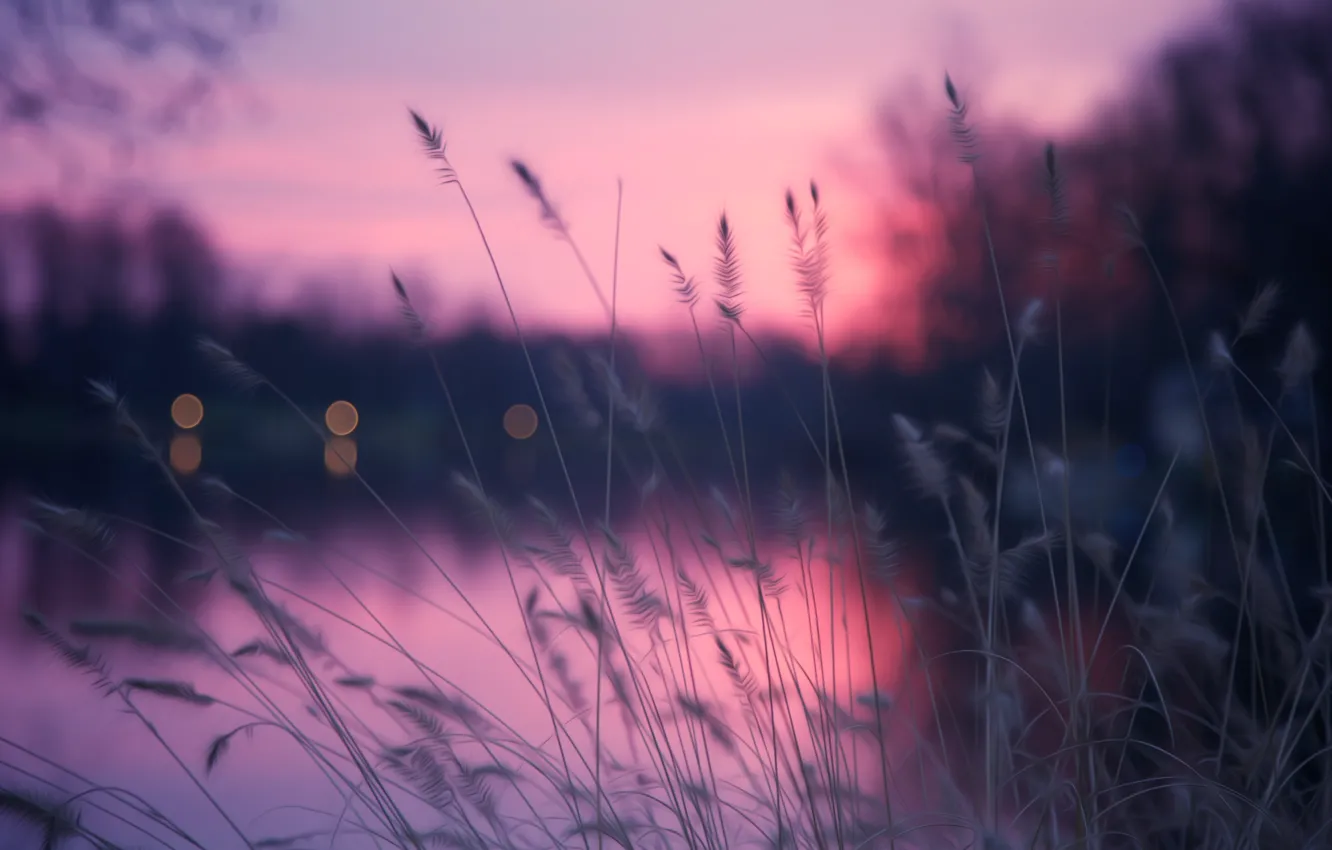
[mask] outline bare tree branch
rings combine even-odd
[[[275,0],[0,0],[0,138],[27,129],[55,135],[71,131],[108,135],[124,143],[141,133],[164,133],[177,129],[208,100],[231,65],[236,43],[269,23]]]

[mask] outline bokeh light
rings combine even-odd
[[[171,408],[171,416],[174,423],[182,429],[192,429],[199,425],[203,418],[204,412],[201,400],[193,394],[187,393],[178,396],[173,402]]]
[[[336,477],[345,477],[350,475],[355,471],[357,460],[357,446],[354,439],[344,436],[335,436],[326,442],[324,453],[324,462],[327,472]]]
[[[173,470],[180,474],[189,475],[197,471],[201,465],[202,457],[202,447],[199,438],[193,434],[177,434],[172,439],[169,446],[169,462]]]
[[[537,414],[531,406],[526,404],[515,404],[506,411],[503,418],[503,427],[507,434],[513,438],[521,440],[528,439],[536,432],[539,422]]]
[[[359,421],[359,414],[355,406],[349,402],[344,400],[334,401],[327,409],[325,416],[325,423],[330,432],[336,436],[344,437],[350,434],[357,428]]]

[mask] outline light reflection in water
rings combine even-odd
[[[350,476],[357,466],[358,453],[356,441],[352,437],[338,436],[331,438],[326,442],[324,452],[324,462],[326,470],[335,477],[345,477]]]
[[[177,472],[183,475],[190,475],[197,472],[202,462],[202,446],[199,437],[192,433],[179,433],[174,435],[169,445],[168,456],[171,467]]]
[[[590,758],[596,652],[577,597],[596,577],[571,579],[573,562],[525,549],[511,555],[522,599],[515,599],[496,551],[479,562],[443,536],[422,535],[431,557],[459,584],[456,591],[418,551],[412,559],[415,576],[403,579],[400,541],[389,544],[344,530],[321,538],[317,548],[275,538],[252,551],[252,562],[270,597],[321,636],[331,653],[312,664],[369,745],[373,733],[399,745],[419,736],[408,713],[384,708],[393,700],[430,709],[419,688],[465,699],[486,718],[490,735],[512,746],[536,746],[554,770],[556,753],[524,626],[526,611],[569,747]],[[768,598],[766,640],[752,572],[687,555],[693,545],[674,531],[675,538],[627,536],[622,551],[637,556],[635,579],[628,558],[597,551],[612,568],[612,605],[628,657],[614,649],[604,661],[626,690],[603,679],[603,742],[618,764],[652,768],[651,742],[633,737],[621,697],[627,692],[640,720],[645,712],[633,693],[642,687],[651,713],[659,711],[678,757],[691,762],[689,735],[703,726],[681,726],[682,706],[672,698],[686,681],[728,736],[713,738],[711,756],[718,779],[748,787],[737,757],[756,765],[771,742],[770,717],[784,730],[792,720],[806,761],[820,746],[802,728],[799,691],[810,706],[818,681],[862,727],[844,735],[866,788],[877,783],[876,752],[862,732],[871,721],[853,697],[871,688],[860,603],[828,609],[828,565],[806,572],[777,545],[764,553],[778,571],[784,589]],[[132,787],[224,848],[240,844],[144,728],[57,661],[53,653],[0,645],[5,678],[35,683],[0,700],[2,734],[97,780]],[[335,814],[342,799],[286,734],[262,726],[251,736],[237,735],[206,783],[255,839],[326,826],[332,819],[275,806],[306,806]],[[209,743],[265,711],[236,679],[190,656],[134,651],[122,642],[105,650],[115,675],[187,681],[221,702],[204,707],[142,694],[135,701],[200,777]],[[241,598],[216,581],[196,618],[221,649],[231,653],[266,634]],[[291,671],[258,653],[240,659],[269,695],[315,741],[338,752],[338,740],[302,709],[306,702]],[[890,593],[879,588],[870,604],[880,687],[894,691],[908,646]],[[531,820],[516,795],[499,782],[495,797],[504,812]],[[0,742],[0,762],[9,761],[55,779],[55,774]],[[608,767],[602,781],[627,793],[636,787],[635,773]],[[455,729],[459,758],[484,763],[485,752],[464,743],[465,729]],[[552,824],[567,816],[550,798],[528,789]],[[899,724],[889,735],[893,747],[907,747],[913,732]],[[645,594],[655,594],[671,614],[653,619]],[[460,593],[487,618],[484,627],[471,615]],[[773,671],[776,712],[771,714],[767,670]],[[813,635],[837,622],[835,641]],[[87,819],[119,834],[105,818],[90,813]],[[355,773],[343,758],[331,762],[348,777]],[[414,819],[433,820],[425,810],[408,805]],[[181,617],[182,611],[158,600],[164,614]],[[723,660],[718,638],[735,661],[730,670]],[[336,571],[347,587],[329,579],[325,568]],[[393,648],[399,642],[414,654],[408,659]],[[367,691],[360,676],[372,677],[376,688]],[[126,586],[143,591],[141,578]],[[65,788],[82,787],[64,776]],[[466,558],[474,569],[457,570]]]

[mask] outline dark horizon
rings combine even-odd
[[[355,300],[311,294],[292,312],[267,312],[250,304],[210,234],[179,207],[75,215],[48,202],[0,212],[5,286],[26,275],[37,289],[9,300],[0,343],[0,393],[12,402],[0,416],[0,486],[16,501],[32,496],[94,508],[119,507],[176,526],[181,516],[88,394],[89,379],[113,382],[163,447],[173,436],[167,410],[176,394],[191,392],[205,399],[200,475],[217,475],[240,491],[265,494],[296,525],[364,516],[365,496],[326,471],[320,442],[266,393],[237,393],[197,351],[198,336],[215,337],[287,391],[315,418],[334,399],[351,399],[361,412],[357,468],[396,502],[432,506],[463,536],[471,530],[450,476],[468,466],[428,360],[395,312],[387,276],[340,290]],[[1233,334],[1240,311],[1269,280],[1282,285],[1263,332],[1245,339],[1237,353],[1263,390],[1276,393],[1276,369],[1297,320],[1324,346],[1332,334],[1326,273],[1332,262],[1332,64],[1332,10],[1311,2],[1274,5],[1241,4],[1211,31],[1175,38],[1138,69],[1147,86],[1053,145],[1068,222],[1061,242],[1068,405],[1080,451],[1143,453],[1146,477],[1169,456],[1153,433],[1165,391],[1177,406],[1187,387],[1177,382],[1184,354],[1147,254],[1123,241],[1126,204],[1179,315],[1193,364],[1206,369],[1210,333]],[[934,144],[910,127],[937,126],[948,106],[940,90],[936,101],[885,111],[883,145],[902,173],[951,175],[941,185],[919,178],[905,188],[940,215],[937,229],[922,231],[888,215],[879,224],[886,259],[916,261],[914,286],[930,319],[932,351],[916,369],[894,366],[890,334],[863,336],[831,369],[853,490],[887,508],[894,530],[913,535],[938,523],[905,482],[892,416],[975,427],[982,365],[1004,378],[1009,360],[978,210],[951,139]],[[1043,297],[1042,339],[1023,365],[1039,436],[1051,440],[1059,423],[1051,280],[1039,259],[1053,247],[1043,136],[1014,125],[981,129],[981,198],[989,212],[1011,316]],[[515,441],[502,431],[503,412],[514,404],[538,405],[522,353],[503,323],[481,320],[432,339],[489,489],[509,505],[532,493],[567,508],[567,489],[544,426],[531,440]],[[819,411],[820,368],[799,340],[763,335],[768,365],[760,368],[749,353],[741,401],[751,426],[746,443],[756,491],[771,492],[788,472],[803,486],[819,486],[821,469],[791,406],[812,417]],[[636,339],[632,328],[618,332],[617,363],[632,392],[646,386],[680,454],[673,462],[701,487],[729,484],[724,447],[692,337]],[[579,495],[600,512],[605,460],[600,437],[583,427],[556,362],[572,363],[599,416],[606,408],[595,362],[609,350],[605,334],[540,332],[530,339]],[[1332,386],[1321,369],[1308,393],[1294,393],[1280,403],[1288,424],[1300,433],[1315,421],[1312,401]],[[633,475],[614,479],[612,516],[632,516],[633,499],[617,498],[650,477],[651,466],[640,451]],[[698,314],[710,339],[719,325],[706,295]],[[432,293],[407,277],[423,305]],[[734,401],[725,391],[722,410],[732,422]]]

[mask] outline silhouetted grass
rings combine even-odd
[[[754,493],[745,443],[752,428],[739,394],[741,347],[763,351],[744,326],[743,238],[725,214],[719,220],[711,286],[662,249],[670,283],[690,317],[728,463],[713,482],[690,477],[650,397],[615,369],[616,273],[607,294],[536,174],[521,162],[512,167],[608,312],[612,341],[603,358],[564,367],[559,388],[542,384],[486,233],[438,129],[413,112],[412,125],[443,186],[457,196],[484,244],[531,377],[548,447],[565,471],[567,506],[557,509],[534,499],[519,515],[493,498],[475,461],[453,476],[494,541],[508,609],[478,599],[355,470],[351,475],[435,569],[447,600],[399,586],[422,607],[468,630],[467,646],[413,646],[307,541],[254,498],[212,481],[212,489],[272,522],[276,535],[325,567],[361,623],[258,570],[235,540],[209,520],[111,386],[92,388],[192,516],[198,540],[178,542],[210,565],[192,577],[241,602],[254,618],[253,640],[225,647],[166,593],[144,594],[151,622],[87,619],[60,625],[28,612],[29,626],[137,721],[230,827],[229,835],[199,835],[134,795],[71,774],[0,792],[0,812],[52,847],[80,840],[116,847],[78,817],[95,811],[100,829],[117,820],[157,846],[550,848],[913,847],[1275,848],[1327,846],[1332,815],[1332,677],[1324,479],[1318,433],[1293,434],[1278,413],[1283,397],[1308,390],[1318,351],[1303,325],[1293,329],[1280,364],[1247,365],[1243,341],[1263,332],[1279,290],[1261,287],[1248,312],[1207,342],[1205,362],[1175,320],[1200,410],[1222,545],[1194,572],[1171,551],[1179,511],[1169,495],[1179,455],[1169,461],[1137,540],[1127,552],[1073,508],[1081,460],[1071,455],[1067,415],[1055,434],[1032,433],[1028,408],[1039,398],[1065,410],[1060,252],[1067,212],[1055,149],[1045,150],[1050,229],[1049,300],[1009,305],[997,264],[992,268],[1009,358],[977,376],[976,428],[897,415],[885,437],[900,446],[904,485],[937,508],[954,562],[921,566],[900,558],[882,512],[856,501],[839,428],[839,403],[829,389],[824,305],[830,289],[829,222],[817,188],[785,198],[794,274],[823,368],[823,404],[815,411],[792,408],[825,472],[819,486]],[[262,837],[210,793],[208,776],[262,735],[305,759],[339,799],[312,834]],[[553,392],[605,440],[605,515],[593,516],[575,488],[551,406]],[[190,680],[118,675],[93,647],[113,640],[186,655],[222,674],[230,696],[203,692]],[[108,570],[109,520],[43,503],[32,524]],[[448,677],[448,655],[497,651],[514,683],[501,704],[486,704]],[[318,441],[324,429],[254,366],[214,341],[200,346],[241,388],[277,395]],[[449,370],[424,343],[427,321],[396,274],[391,282],[470,460],[469,436],[450,392]],[[206,710],[217,726],[205,753],[181,753],[153,725],[152,712]],[[982,145],[950,80],[950,124],[963,166],[972,170],[987,244]],[[392,677],[342,661],[336,644],[363,637],[406,673]],[[1316,546],[1305,552],[1277,535],[1273,513],[1308,509]],[[1053,350],[1062,375],[1058,387],[1029,386],[1021,369],[1036,348]],[[1029,525],[1004,512],[1016,477],[1030,475],[1039,511]],[[636,519],[611,528],[611,500],[639,501]],[[707,314],[713,311],[726,353],[709,355]],[[1157,589],[1130,593],[1129,572],[1147,570]],[[1233,402],[1221,418],[1202,403],[1219,390]],[[1127,211],[1124,233],[1155,267]],[[612,468],[634,483],[633,492],[612,492]],[[1159,280],[1161,308],[1174,313],[1167,281]]]

